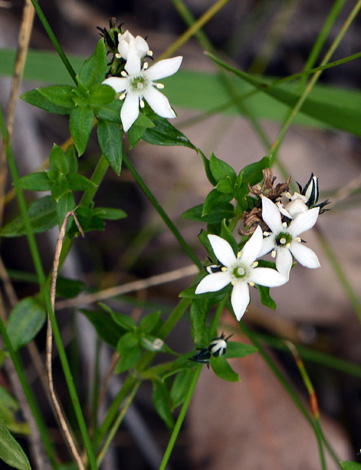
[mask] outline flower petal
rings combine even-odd
[[[136,54],[129,53],[127,54],[128,56],[127,61],[124,67],[129,76],[136,76],[140,74],[141,70],[141,61],[140,57]]]
[[[294,237],[296,237],[300,234],[308,230],[313,227],[317,220],[319,213],[319,207],[315,207],[303,213],[298,215],[291,223],[288,230],[290,234]]]
[[[201,280],[197,287],[195,291],[196,294],[202,294],[208,292],[214,292],[222,289],[226,286],[231,282],[230,276],[229,276],[228,272],[219,272],[217,273],[209,274]]]
[[[137,118],[139,114],[139,95],[131,93],[127,93],[123,105],[121,109],[121,119],[123,126],[125,132],[127,132]]]
[[[292,266],[292,256],[288,248],[279,248],[277,250],[276,267],[279,272],[284,276],[289,279],[289,273]]]
[[[258,256],[261,249],[262,248],[263,236],[260,226],[259,225],[253,234],[244,246],[242,250],[242,254],[240,259],[242,263],[244,263],[249,266],[253,263]]]
[[[252,269],[249,279],[256,284],[263,286],[271,287],[275,287],[280,286],[284,284],[288,281],[288,278],[281,274],[277,271],[273,269],[260,267],[261,268],[256,268]]]
[[[262,197],[262,217],[264,221],[268,226],[273,233],[277,234],[282,231],[283,227],[282,228],[281,216],[280,212],[277,206],[269,199],[265,197]]]
[[[209,234],[208,237],[215,255],[220,262],[222,264],[227,267],[231,266],[236,260],[236,257],[231,246],[227,241],[220,237],[215,235]]]
[[[250,301],[250,297],[248,284],[245,282],[237,282],[233,288],[231,298],[231,303],[236,317],[239,322],[245,312],[248,305]]]
[[[167,98],[161,93],[152,86],[150,85],[143,94],[144,98],[148,103],[155,113],[162,117],[167,118],[173,118],[177,116],[172,109]]]
[[[147,78],[152,81],[164,78],[172,75],[177,72],[181,64],[183,57],[179,56],[172,58],[162,60],[158,62],[145,71]]]
[[[317,256],[312,250],[301,243],[297,242],[293,242],[291,245],[290,250],[297,261],[304,266],[310,268],[314,269],[320,267],[320,264]]]
[[[258,257],[261,257],[273,250],[275,247],[275,238],[273,234],[263,238],[261,249],[258,255]]]
[[[111,86],[117,93],[123,92],[122,91],[126,90],[127,84],[127,79],[119,77],[110,77],[106,79],[101,83]]]

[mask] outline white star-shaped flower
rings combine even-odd
[[[167,98],[155,88],[162,89],[164,86],[153,81],[170,76],[177,72],[182,62],[182,56],[162,60],[158,62],[148,69],[146,62],[141,70],[140,63],[132,70],[128,68],[128,61],[121,77],[110,77],[103,81],[103,83],[109,85],[118,93],[122,93],[119,99],[125,99],[122,107],[120,116],[125,133],[130,128],[139,115],[139,106],[144,107],[144,100],[146,100],[155,113],[164,118],[174,118],[176,115],[171,107]]]
[[[277,271],[269,268],[257,267],[258,263],[255,261],[259,254],[262,244],[263,237],[261,228],[257,227],[256,231],[244,246],[242,250],[236,257],[230,244],[225,240],[218,236],[210,234],[208,237],[215,255],[223,267],[220,267],[219,270],[214,267],[210,274],[201,280],[196,289],[195,294],[202,294],[208,292],[214,292],[220,290],[231,283],[233,286],[231,297],[231,303],[236,317],[238,321],[241,319],[250,301],[250,297],[248,285],[254,286],[256,284],[269,287],[274,287],[282,285],[287,282],[288,279]]]
[[[321,266],[315,253],[304,245],[299,235],[313,227],[319,214],[319,208],[313,208],[304,213],[299,213],[289,225],[282,223],[281,214],[278,207],[268,198],[262,196],[262,218],[272,232],[267,237],[263,239],[263,244],[258,256],[262,256],[272,251],[272,255],[276,256],[276,267],[279,272],[288,278],[292,263],[292,255],[301,264],[309,268],[317,268]]]
[[[153,52],[149,50],[149,47],[145,39],[140,36],[134,37],[127,29],[124,34],[118,33],[118,52],[116,55],[117,58],[123,58],[127,61],[125,67],[128,73],[135,73],[139,70],[141,65],[141,61],[146,55],[151,56]]]

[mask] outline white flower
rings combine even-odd
[[[283,206],[282,205],[278,206],[281,213],[287,217],[291,219],[295,218],[300,214],[308,211],[309,207],[307,205],[307,197],[297,192],[292,195],[288,192],[285,196],[289,198],[289,202]]]
[[[126,65],[126,71],[122,72],[123,77],[110,77],[103,81],[103,83],[109,85],[118,93],[122,93],[120,99],[125,99],[122,107],[120,115],[124,130],[127,132],[139,115],[139,106],[144,107],[144,99],[146,100],[155,113],[162,117],[169,118],[174,118],[176,115],[171,107],[167,98],[155,88],[163,89],[163,85],[153,81],[170,76],[177,72],[182,62],[182,56],[172,58],[163,60],[158,62],[148,69],[145,62],[143,69],[140,68],[140,64],[132,71],[128,70]]]
[[[140,68],[141,61],[146,55],[151,56],[153,52],[149,50],[149,47],[145,39],[140,36],[135,37],[127,30],[124,34],[118,33],[118,52],[116,55],[117,58],[123,58],[127,61],[125,67],[125,68],[129,74],[137,72]]]
[[[231,283],[233,287],[231,298],[231,303],[237,320],[241,319],[249,303],[250,299],[248,284],[252,286],[256,284],[269,287],[274,287],[282,285],[287,282],[288,279],[275,270],[268,268],[257,267],[258,263],[254,261],[258,256],[261,248],[263,238],[261,228],[257,227],[256,231],[244,246],[242,251],[236,257],[230,244],[225,240],[218,236],[210,234],[208,237],[215,255],[219,261],[223,266],[220,271],[214,272],[215,270],[202,279],[196,289],[195,293],[200,294],[208,292],[214,292],[220,290]]]
[[[292,255],[301,264],[309,268],[316,268],[320,267],[319,260],[314,252],[303,244],[299,235],[313,227],[319,214],[319,208],[313,208],[305,212],[301,213],[291,222],[289,226],[281,221],[281,215],[277,206],[268,198],[262,196],[262,218],[272,232],[267,237],[263,239],[263,244],[259,254],[260,257],[272,251],[272,256],[277,256],[276,261],[276,266],[278,271],[288,278],[292,263]]]

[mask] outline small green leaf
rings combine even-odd
[[[58,221],[59,227],[61,227],[65,217],[68,212],[74,210],[76,206],[73,194],[71,192],[67,192],[61,196],[58,201],[57,205],[57,209]],[[69,224],[73,221],[70,219]]]
[[[68,165],[67,163],[68,170],[68,174],[76,174],[78,171],[78,159],[76,155],[75,147],[73,145],[69,145],[65,152],[68,160]]]
[[[54,199],[58,202],[62,196],[69,192],[69,184],[67,178],[63,175],[59,175],[57,179],[52,185],[51,190],[51,194]]]
[[[74,87],[67,85],[56,85],[54,86],[38,88],[37,87],[37,91],[44,97],[53,104],[57,106],[62,107],[69,108],[69,112],[75,106],[73,98],[74,96]]]
[[[130,148],[133,148],[143,136],[147,128],[151,128],[155,126],[152,120],[150,119],[145,115],[141,113],[128,131],[128,138],[130,146]]]
[[[94,210],[89,207],[79,206],[76,212],[76,215],[79,223],[84,233],[95,230],[104,230],[104,223],[102,219],[94,214]],[[79,230],[73,223],[69,232],[69,236],[76,236],[79,234]]]
[[[210,163],[208,159],[200,149],[196,149],[197,153],[201,155],[207,178],[208,178],[209,182],[214,186],[216,186],[217,182],[215,178],[213,176],[210,167]]]
[[[213,370],[216,375],[224,380],[231,382],[239,382],[240,380],[239,376],[238,375],[231,367],[228,363],[224,356],[220,356],[218,357],[211,357],[210,362],[211,366]]]
[[[221,224],[221,228],[220,237],[224,239],[231,245],[234,252],[237,256],[237,254],[239,250],[238,245],[233,235],[228,228],[228,227],[224,218]]]
[[[70,118],[69,123],[70,132],[73,138],[75,146],[80,157],[84,152],[85,152],[93,125],[94,119],[94,115],[93,111],[90,106],[81,107],[77,106],[78,107],[73,108],[70,114]]]
[[[211,306],[214,302],[207,298],[204,298],[205,296],[193,298],[190,311],[190,316],[192,324],[192,336],[196,345],[204,342],[204,337],[206,330],[206,320]]]
[[[9,430],[18,434],[22,434],[27,435],[31,433],[28,423],[19,420],[19,415],[20,405],[4,388],[0,386],[0,420],[3,420],[4,423]]]
[[[184,146],[195,150],[196,148],[189,140],[184,134],[179,131],[167,120],[163,118],[157,116],[152,120],[155,126],[151,128],[147,128],[143,136],[143,140],[149,143],[154,145],[169,146]]]
[[[189,368],[180,371],[177,375],[173,383],[170,393],[170,398],[172,405],[172,409],[174,409],[182,404],[188,391],[194,376],[194,370]]]
[[[120,337],[124,334],[125,330],[115,323],[109,314],[103,311],[93,311],[82,309],[81,311],[88,319],[94,327],[100,339],[110,346],[115,349]]]
[[[39,92],[39,88],[34,90],[31,90],[21,95],[20,98],[31,105],[36,106],[49,112],[55,114],[66,115],[70,113],[71,108],[64,106],[59,106],[55,105]]]
[[[129,331],[135,329],[137,325],[133,318],[129,316],[122,314],[114,312],[110,307],[103,303],[99,303],[99,306],[104,310],[110,313],[111,316],[115,323],[116,323],[124,329]]]
[[[246,197],[249,192],[249,186],[247,185],[253,186],[260,182],[263,178],[263,174],[262,170],[268,167],[270,163],[269,157],[264,157],[259,161],[246,166],[240,173],[237,179],[238,184],[236,184],[235,197],[240,204],[242,204],[242,200]]]
[[[105,121],[100,118],[98,122],[97,133],[100,147],[104,155],[112,169],[119,175],[121,170],[123,150],[122,152],[122,132],[120,128],[119,124],[113,122]]]
[[[172,429],[174,425],[174,420],[171,411],[170,401],[168,389],[164,383],[154,379],[153,384],[153,403],[156,410],[159,415],[165,423],[167,425],[168,429]]]
[[[228,341],[227,346],[227,350],[225,356],[226,359],[232,358],[245,357],[258,351],[258,349],[252,345],[241,343],[236,342]]]
[[[143,351],[141,347],[142,346],[134,346],[134,347],[124,350],[120,357],[116,367],[115,369],[115,373],[121,373],[130,370],[139,360],[141,356]]]
[[[203,210],[203,204],[194,207],[190,209],[183,213],[181,217],[185,219],[193,220],[206,223],[214,224],[219,223],[224,219],[231,219],[234,215],[234,208],[232,204],[228,203],[218,205],[216,210],[213,211],[207,215],[202,216]]]
[[[128,216],[127,215],[126,212],[120,209],[112,208],[100,207],[98,207],[94,209],[93,214],[103,219],[112,220],[119,220],[124,218]]]
[[[100,108],[108,104],[109,104],[115,100],[116,94],[113,88],[107,85],[103,84],[94,84],[89,90],[89,104],[94,108]]]
[[[275,310],[277,306],[275,302],[270,296],[269,289],[271,288],[265,286],[257,285],[257,289],[258,289],[260,295],[261,303],[266,306],[272,310]]]
[[[99,109],[96,116],[102,120],[118,123],[119,125],[121,124],[120,113],[123,102],[122,100],[114,100],[113,102],[106,105]]]
[[[96,187],[95,183],[94,183],[83,175],[75,174],[71,174],[67,176],[68,185],[69,183],[69,188],[73,191],[81,191],[92,190]]]
[[[33,340],[44,324],[46,319],[46,312],[39,300],[33,297],[28,297],[18,302],[18,303],[11,312],[6,327],[6,329],[13,347],[15,351],[19,349],[26,344]]]
[[[149,334],[153,332],[156,328],[156,327],[161,325],[163,323],[160,319],[160,311],[155,311],[145,316],[140,322],[139,326],[141,330],[142,331]]]
[[[48,191],[52,188],[49,180],[48,173],[44,171],[45,172],[33,173],[20,178],[20,183],[22,188],[27,190],[36,191]]]
[[[341,461],[340,464],[342,469],[345,470],[361,470],[361,464],[357,463],[358,462],[346,461]]]
[[[216,186],[216,190],[221,193],[229,193],[233,194],[234,184],[231,177],[227,176],[220,180]]]
[[[38,233],[44,232],[54,227],[57,223],[56,201],[50,196],[46,196],[39,199],[30,204],[28,210],[28,214],[30,219],[33,232]],[[2,228],[1,232],[1,236],[8,237],[15,237],[24,235],[26,233],[23,218],[22,216],[18,216]]]
[[[214,178],[218,182],[220,181],[228,176],[232,183],[232,187],[237,177],[237,176],[235,172],[231,166],[227,163],[217,158],[212,152],[210,159],[210,169]]]
[[[205,201],[203,205],[202,217],[210,214],[214,211],[217,211],[218,207],[223,204],[226,203],[230,202],[233,198],[233,194],[231,193],[227,193],[225,194],[217,191],[217,189],[213,189],[207,196]]]
[[[59,276],[57,280],[56,289],[56,296],[59,297],[68,299],[69,298],[73,298],[77,296],[86,289],[86,285],[82,281],[71,279],[66,278],[61,276]]]
[[[117,350],[120,356],[124,354],[129,350],[139,345],[140,340],[136,333],[134,331],[130,331],[126,333],[119,339],[117,346]]]
[[[19,444],[11,434],[8,430],[3,421],[0,419],[0,459],[4,461],[8,465],[19,470],[32,470],[28,459],[26,455]]]
[[[82,84],[89,89],[93,85],[100,83],[105,79],[106,73],[108,68],[107,63],[106,47],[103,39],[100,39],[98,43],[95,51],[88,60],[86,60],[79,74],[79,79]]]
[[[57,145],[55,144],[50,152],[49,157],[50,170],[48,172],[49,179],[54,182],[58,180],[59,176],[63,176],[68,174],[69,168],[69,159],[65,152]]]

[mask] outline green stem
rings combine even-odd
[[[169,442],[166,450],[163,457],[159,470],[165,470],[170,457],[177,439],[188,409],[196,386],[198,380],[202,369],[202,365],[197,365],[194,375],[183,404],[176,422]]]
[[[83,416],[82,411],[68,362],[57,321],[51,304],[49,292],[39,253],[27,211],[26,203],[22,188],[19,179],[18,171],[13,153],[11,148],[8,144],[8,137],[4,123],[2,111],[0,109],[0,124],[3,134],[3,141],[6,148],[8,163],[13,182],[16,192],[21,214],[22,216],[33,261],[38,279],[40,290],[43,294],[44,299],[52,327],[55,341],[58,351],[69,392],[81,433],[86,449],[92,470],[97,470],[94,454],[91,445],[86,424]]]
[[[74,70],[59,43],[43,12],[37,0],[31,0],[35,10],[46,31],[58,54],[76,85],[77,85],[76,74]]]
[[[202,270],[202,264],[182,236],[156,199],[127,156],[124,153],[123,160],[127,167],[130,171],[141,189],[159,214],[167,226],[173,234],[182,248],[188,255],[193,262]]]
[[[23,371],[23,368],[13,348],[2,319],[0,318],[0,331],[13,363],[26,397],[28,403],[37,425],[45,447],[48,456],[54,468],[54,469],[58,468],[55,460],[51,440],[50,442],[49,433],[43,420],[40,411],[36,402],[34,396]]]

